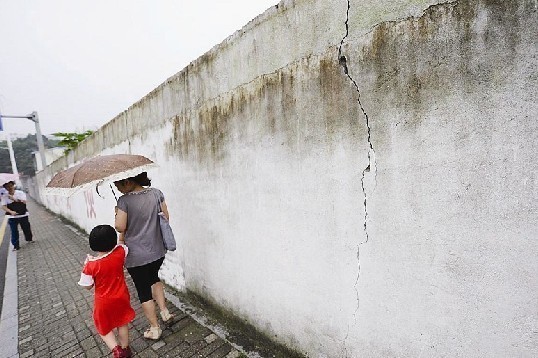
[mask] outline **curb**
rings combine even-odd
[[[8,244],[8,253],[5,277],[5,283],[2,308],[2,312],[0,320],[0,347],[2,347],[2,352],[6,358],[18,358],[18,297],[17,274],[17,257],[16,252],[12,252]],[[5,217],[0,229],[0,244],[4,237],[7,218]]]

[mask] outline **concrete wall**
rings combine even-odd
[[[63,156],[64,154],[65,149],[61,147],[58,147],[54,148],[49,148],[45,149],[44,153],[45,157],[45,161],[47,165],[51,164],[53,162],[57,159]],[[40,151],[36,151],[32,153],[33,157],[34,165],[36,169],[36,171],[40,171],[43,170],[43,166],[39,152]]]
[[[164,191],[180,243],[179,250],[168,255],[162,277],[177,288],[192,290],[250,322],[271,337],[312,357],[530,357],[538,355],[537,175],[538,2],[532,1],[325,1],[282,1],[208,52],[100,129],[73,153],[55,162],[36,178],[42,187],[56,171],[97,154],[124,153],[144,154],[161,165],[151,174],[154,185]],[[109,190],[101,190],[104,199],[91,190],[68,199],[40,196],[47,207],[66,216],[87,230],[99,223],[112,223],[114,200]]]

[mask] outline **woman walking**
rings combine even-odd
[[[170,219],[163,194],[159,189],[150,188],[151,182],[147,177],[148,173],[144,172],[136,176],[114,182],[118,190],[123,194],[118,200],[116,210],[115,226],[120,235],[120,244],[125,244],[129,250],[126,260],[125,265],[135,285],[144,313],[150,324],[149,328],[144,334],[145,338],[156,340],[160,338],[162,331],[159,325],[153,300],[157,302],[163,322],[168,323],[174,318],[167,309],[164,293],[164,288],[158,276],[158,272],[164,260],[166,252],[163,242],[158,218],[158,214],[161,210],[167,219]]]

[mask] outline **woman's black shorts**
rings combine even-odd
[[[160,281],[158,274],[160,268],[164,260],[164,257],[157,260],[144,265],[128,268],[127,269],[135,285],[138,295],[138,297],[141,303],[147,302],[152,299],[152,293],[151,286],[156,283]]]

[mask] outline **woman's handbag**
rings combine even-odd
[[[174,235],[171,227],[163,212],[162,211],[158,213],[160,226],[164,245],[167,250],[170,251],[175,251],[176,249],[176,243]]]
[[[158,214],[159,220],[164,246],[168,251],[176,251],[176,241],[172,229],[161,208],[161,202],[160,198],[157,193],[158,206],[159,210]]]
[[[11,203],[6,205],[8,208],[9,209],[15,211],[18,215],[22,215],[26,214],[27,210],[26,204],[23,202],[19,202],[21,201],[15,202],[15,201]]]

